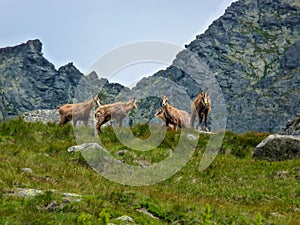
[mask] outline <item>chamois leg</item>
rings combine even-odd
[[[99,134],[102,133],[101,128],[101,126],[110,120],[111,120],[111,115],[107,114],[109,115],[105,115],[98,117],[98,123],[96,125],[96,129],[97,129]]]
[[[117,126],[120,127],[122,126],[122,119],[124,118],[118,118],[117,121]]]
[[[96,129],[98,132],[98,134],[101,134],[102,133],[101,128],[102,123],[101,125],[101,123],[97,123],[96,125]]]
[[[182,126],[180,122],[178,125],[179,130],[180,129],[182,129]]]
[[[61,116],[60,123],[59,121],[59,126],[62,126],[69,122],[69,120],[65,117],[67,116]]]
[[[96,129],[99,135],[100,134],[102,133],[101,128],[100,126],[102,126],[97,124],[96,127]]]
[[[190,123],[190,127],[193,128],[194,128],[194,123],[196,116],[196,112],[194,111],[192,111],[191,116]]]
[[[76,127],[77,125],[77,120],[75,119],[73,119],[73,126]]]
[[[168,128],[170,124],[168,120],[166,120],[165,125],[167,128]]]
[[[199,113],[198,118],[199,116],[199,120],[198,127],[197,127],[200,132],[202,129],[202,125],[201,127],[203,120],[204,114],[203,113]]]
[[[105,117],[100,117],[99,116],[98,121],[96,125],[96,129],[98,132],[98,134],[102,133],[101,128],[101,127],[105,122]]]
[[[63,119],[61,118],[58,124],[59,126],[63,126],[64,124],[63,123]]]
[[[172,130],[176,130],[176,127],[174,123],[170,123],[169,119],[168,121],[167,119],[165,123],[164,123],[168,131],[169,130],[171,129]]]
[[[84,121],[84,126],[87,127],[88,127],[88,125],[89,117],[85,117],[87,118],[84,118],[83,123]]]
[[[205,131],[208,132],[209,131],[208,126],[208,113],[205,113]]]

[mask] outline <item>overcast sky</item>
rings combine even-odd
[[[232,4],[233,0],[213,0],[209,1],[199,0],[153,0],[149,1],[135,0],[89,0],[85,1],[43,0],[28,0],[24,1],[10,0],[0,0],[0,47],[13,46],[25,42],[30,39],[40,39],[43,44],[43,55],[58,68],[72,61],[81,72],[86,73],[92,64],[102,56],[119,47],[130,43],[151,40],[168,42],[182,47],[195,39],[196,35],[203,33],[213,21],[223,15],[226,8]]]

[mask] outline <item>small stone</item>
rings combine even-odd
[[[123,156],[129,151],[125,149],[118,151],[116,154],[120,156]]]
[[[122,216],[117,218],[116,220],[120,220],[133,223],[134,221],[130,216],[124,215]]]
[[[145,160],[135,160],[135,162],[141,166],[142,168],[149,167],[147,166],[151,165],[151,163]]]
[[[198,140],[198,136],[197,138],[196,136],[192,134],[188,134],[187,137],[192,140]]]
[[[32,173],[33,172],[31,168],[22,168],[21,170],[24,172],[28,173]]]

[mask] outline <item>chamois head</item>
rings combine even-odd
[[[162,106],[166,106],[168,102],[169,98],[167,96],[163,96],[162,99]]]
[[[204,92],[202,93],[201,93],[203,97],[202,97],[201,101],[203,105],[203,106],[207,107],[208,106],[210,97],[209,97],[208,93]]]
[[[129,101],[131,106],[132,106],[133,109],[136,109],[137,108],[136,99],[134,98]]]
[[[162,108],[160,108],[155,114],[154,116],[158,118],[161,118],[159,117],[163,115],[163,113],[164,113]]]
[[[95,96],[94,96],[92,100],[93,100],[93,105],[97,107],[101,105],[100,100],[98,95],[97,95]]]

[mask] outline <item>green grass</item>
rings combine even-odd
[[[186,165],[178,172],[167,180],[153,185],[134,187],[118,184],[108,180],[95,172],[86,162],[80,153],[68,153],[67,148],[76,144],[74,133],[71,125],[59,127],[53,123],[44,124],[40,123],[26,123],[21,118],[0,123],[0,224],[105,224],[109,223],[118,224],[128,224],[116,219],[126,214],[135,220],[132,224],[275,224],[294,225],[300,222],[300,191],[299,180],[300,160],[293,160],[281,162],[273,162],[254,160],[252,154],[255,147],[268,134],[251,132],[240,134],[226,132],[222,146],[221,152],[207,169],[201,172],[197,169],[209,138],[208,134],[200,134],[196,150]],[[143,160],[151,163],[155,163],[165,159],[176,146],[180,132],[168,131],[164,140],[158,147],[150,151],[142,152],[133,150],[118,141],[111,127],[105,127],[100,137],[101,141],[114,157],[129,164],[138,165],[136,160]],[[9,194],[19,188],[31,188],[45,191],[34,197],[19,197]],[[148,127],[144,125],[138,125],[130,129],[134,134],[143,139],[150,135]],[[76,193],[82,196],[80,202],[61,195],[66,192]],[[21,168],[32,168],[32,173],[24,172]],[[117,151],[128,150],[124,155],[118,155]]]

